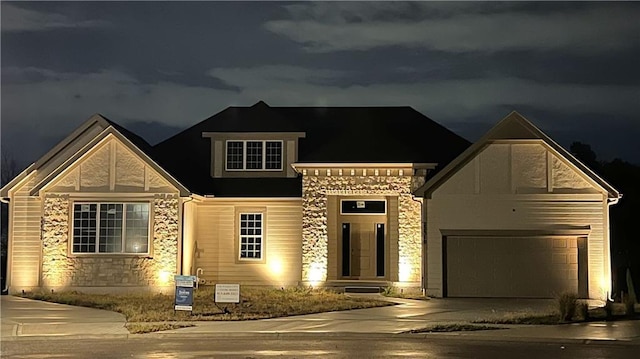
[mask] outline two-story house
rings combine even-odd
[[[520,115],[512,113],[474,145],[409,107],[272,107],[260,101],[251,107],[230,107],[152,147],[136,135],[97,114],[3,188],[0,195],[10,205],[9,287],[12,292],[41,288],[89,290],[169,290],[174,274],[196,274],[208,283],[282,286],[305,285],[342,287],[395,285],[420,289],[433,296],[550,297],[562,291],[576,291],[584,297],[605,298],[610,285],[608,209],[621,195]]]

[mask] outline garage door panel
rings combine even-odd
[[[569,243],[577,238],[521,237],[448,237],[446,246],[447,266],[447,295],[451,297],[533,297],[548,298],[565,291],[577,291],[578,287],[577,248]]]

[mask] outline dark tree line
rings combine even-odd
[[[626,278],[627,267],[631,270],[632,277],[636,289],[640,284],[640,234],[636,226],[640,220],[640,166],[622,160],[617,158],[611,161],[604,161],[598,160],[596,155],[589,145],[574,141],[569,150],[581,161],[621,192],[623,196],[617,204],[610,207],[610,224],[613,279],[613,297],[619,300],[621,292],[628,293]]]
[[[0,203],[0,255],[1,287],[3,291],[5,287],[7,256],[8,232],[8,205],[4,203]],[[2,187],[18,174],[17,162],[9,155],[7,151],[2,151],[0,166],[0,187]]]

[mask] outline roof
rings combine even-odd
[[[617,199],[621,197],[620,193],[608,183],[561,146],[549,137],[529,121],[517,112],[513,111],[499,122],[480,139],[468,148],[452,161],[447,164],[444,168],[426,181],[426,183],[413,193],[417,195],[428,197],[443,183],[471,160],[488,145],[493,141],[498,140],[519,140],[536,139],[541,140],[550,148],[565,159],[579,170],[596,185],[599,186],[608,193],[609,198]]]
[[[144,139],[114,122],[99,114],[94,114],[70,134],[48,152],[17,176],[0,190],[0,195],[4,197],[8,196],[8,192],[20,181],[35,171],[37,182],[31,192],[33,195],[64,170],[70,164],[77,160],[87,148],[91,147],[103,138],[110,134],[115,136],[137,154],[143,158],[157,171],[166,177],[180,191],[181,195],[186,196],[190,194],[188,190],[154,161],[153,148]],[[74,150],[67,153],[62,157],[68,147]],[[92,133],[97,135],[87,135]]]
[[[253,196],[271,196],[278,194],[301,195],[300,179],[293,180],[285,178],[264,180],[255,188],[247,188],[249,180],[212,178],[210,174],[211,156],[211,139],[201,137],[204,132],[292,132],[305,133],[305,137],[299,139],[298,163],[440,163],[442,167],[471,145],[468,141],[410,107],[272,107],[261,101],[249,107],[229,107],[162,142],[154,146],[154,152],[162,166],[174,175],[192,191],[203,195],[212,194],[218,196],[235,196],[241,193]]]

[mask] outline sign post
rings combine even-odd
[[[176,286],[175,293],[174,310],[193,311],[193,293],[194,283],[197,277],[193,276],[187,276],[177,275],[174,277]]]

